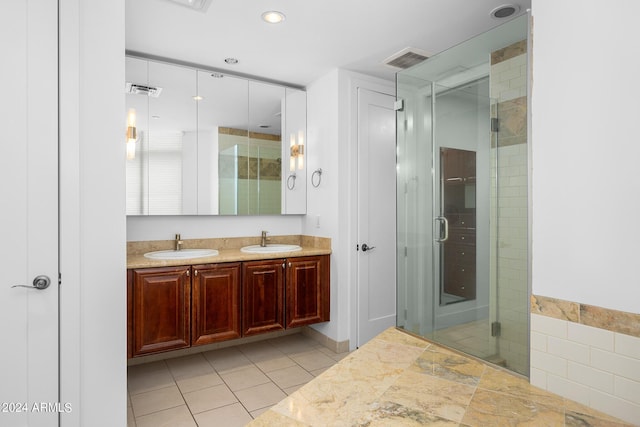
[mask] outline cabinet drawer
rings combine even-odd
[[[476,280],[476,274],[475,267],[473,266],[450,265],[445,270],[443,279],[444,283],[444,291],[449,294],[455,295],[469,299],[475,298]]]
[[[444,249],[445,261],[447,264],[470,265],[475,265],[476,259],[476,251],[475,246],[471,246],[456,244],[447,244]]]
[[[452,229],[454,230],[450,230],[448,242],[452,244],[456,244],[475,245],[476,243],[476,236],[475,232],[466,231],[468,230],[463,231]]]
[[[448,213],[444,216],[446,216],[449,222],[449,226],[452,228],[471,229],[475,229],[476,225],[476,221],[475,214],[457,213]]]

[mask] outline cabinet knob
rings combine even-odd
[[[186,276],[189,277],[190,275],[190,270],[187,270],[186,272]]]
[[[197,278],[198,272],[197,268],[194,272],[194,276],[196,276]]]
[[[282,263],[282,268],[285,269],[285,265],[286,267],[285,263]]]
[[[288,264],[288,267],[290,267],[290,269],[292,265],[290,261]]]

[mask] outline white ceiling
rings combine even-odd
[[[437,53],[498,25],[509,19],[498,20],[490,16],[490,11],[508,2],[501,0],[212,0],[206,12],[195,11],[167,0],[126,0],[126,47],[128,51],[155,56],[299,86],[306,86],[333,68],[342,68],[392,80],[397,70],[382,64],[385,59],[407,47],[419,48],[431,54]],[[286,15],[285,21],[277,25],[264,23],[260,15],[267,10],[278,10]],[[521,15],[530,7],[531,0],[513,0],[510,4],[519,5]],[[226,57],[238,58],[239,63],[232,66],[223,62]]]

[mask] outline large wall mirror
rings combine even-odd
[[[306,93],[302,90],[225,74],[134,57],[126,57],[127,166],[127,215],[269,215],[306,213],[306,170],[305,166],[306,114]]]

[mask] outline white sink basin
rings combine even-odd
[[[246,246],[241,248],[241,252],[248,253],[254,253],[261,254],[270,253],[291,252],[298,251],[302,249],[299,245],[285,244],[269,244],[265,246],[255,245]]]
[[[166,260],[198,258],[211,256],[215,256],[219,254],[218,250],[212,249],[182,249],[178,251],[174,250],[166,250],[150,252],[144,254],[144,257],[152,259]]]

